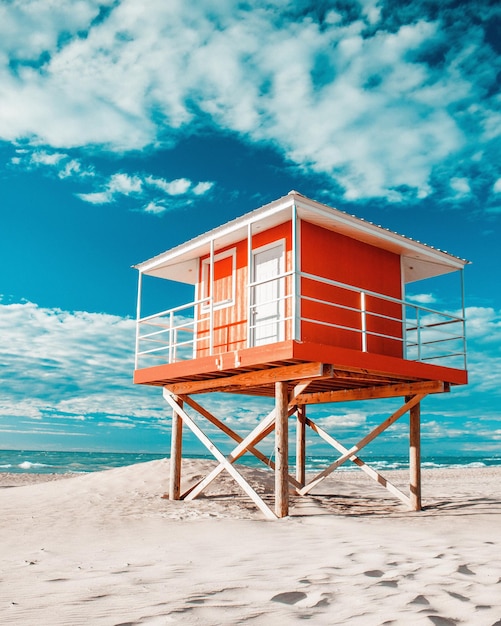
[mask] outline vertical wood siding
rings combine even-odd
[[[401,291],[400,256],[306,222],[301,223],[301,263],[302,271],[400,299]],[[361,330],[361,314],[344,308],[361,309],[360,293],[333,286],[328,286],[309,279],[301,279],[301,295],[341,305],[337,307],[304,300],[301,306],[301,316],[315,321],[334,323],[347,328]],[[331,328],[322,325],[304,321],[302,325],[302,341],[320,343],[360,350],[362,346],[361,333],[339,328]],[[366,297],[367,331],[402,338],[402,324],[370,315],[376,313],[401,319],[402,312],[400,304],[391,303],[372,297]],[[402,356],[402,341],[367,335],[367,352],[397,356]]]
[[[214,309],[214,354],[220,354],[226,352],[239,350],[245,348],[247,344],[247,320],[248,306],[247,297],[248,272],[247,263],[248,258],[247,247],[247,239],[217,251],[217,255],[235,248],[236,254],[236,268],[235,291],[232,305]],[[291,222],[252,235],[252,247],[255,249],[284,238],[286,242],[286,271],[291,268],[292,249]],[[226,299],[232,283],[231,270],[232,266],[231,257],[227,257],[215,263],[214,274],[214,298],[216,303]],[[198,339],[196,357],[208,356],[209,352],[209,310],[200,306],[197,312],[199,322],[197,332]],[[210,294],[207,279],[204,285],[201,281],[197,288],[197,298],[206,297]],[[200,259],[200,277],[204,276],[203,266],[209,255]],[[289,277],[286,282],[286,289],[289,294],[292,283]],[[290,322],[286,328],[286,338],[290,338],[291,326]],[[286,308],[286,315],[290,315],[291,303],[287,301]],[[208,271],[205,278],[209,278]]]

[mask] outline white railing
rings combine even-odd
[[[406,303],[405,327],[406,333],[406,350],[405,357],[409,360],[437,362],[461,369],[466,369],[466,352],[465,319],[449,313],[440,312],[424,307]]]
[[[324,300],[300,295],[301,301],[311,301],[340,310],[351,311],[360,317],[356,326],[345,326],[335,322],[328,322],[300,317],[301,321],[350,332],[360,335],[360,350],[368,351],[368,341],[371,336],[402,343],[402,357],[407,360],[435,363],[459,369],[466,369],[466,349],[465,318],[456,314],[436,310],[375,292],[332,280],[301,272],[302,278],[345,290],[360,295],[360,307],[352,307]],[[369,298],[386,303],[392,303],[399,306],[402,316],[396,317],[379,313],[367,309],[366,303]],[[396,323],[401,332],[393,334],[367,330],[371,321],[378,319]]]
[[[298,273],[300,289],[298,294],[299,306],[294,306],[291,293],[286,293],[287,277],[292,275],[291,271],[260,283],[250,283],[247,291],[251,301],[247,305],[247,320],[238,320],[246,324],[246,339],[242,339],[243,348],[286,339],[301,340],[301,327],[305,324],[320,326],[325,332],[325,342],[329,343],[329,332],[342,331],[358,336],[357,343],[361,352],[371,351],[371,338],[377,338],[395,343],[403,359],[433,363],[466,370],[465,316],[440,311],[347,284],[306,273]],[[214,306],[210,298],[204,298],[138,320],[136,339],[136,368],[180,361],[195,358],[199,349],[203,347],[204,354],[214,354]],[[316,282],[328,287],[336,287],[347,293],[355,294],[359,307],[326,300],[321,297],[305,296],[302,281]],[[254,289],[260,285],[280,280],[279,296],[257,304],[253,300]],[[301,314],[308,302],[333,310],[327,319],[314,319]],[[256,306],[269,306],[279,313],[275,316],[256,319]],[[393,314],[377,313],[373,302],[397,305]],[[336,322],[336,312],[349,312],[356,323],[350,324]],[[198,332],[199,322],[204,324],[202,337]],[[378,324],[385,327],[376,331]]]
[[[208,298],[192,302],[142,318],[137,322],[136,337],[136,349],[135,368],[175,362],[195,358],[197,343],[197,333],[196,310],[199,305],[207,303]]]

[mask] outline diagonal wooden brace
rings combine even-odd
[[[338,467],[369,443],[390,426],[409,410],[420,402],[428,394],[424,393],[413,396],[399,409],[348,450],[332,464],[321,472],[298,492],[301,496],[306,494],[329,475]]]
[[[179,398],[187,404],[214,425],[238,443],[243,442],[243,437],[238,434],[194,400],[188,396],[180,396]],[[274,470],[276,464],[269,458],[252,445],[249,445],[246,451],[251,453],[269,467]],[[260,440],[265,438],[273,429],[275,425],[270,425],[260,436]],[[300,483],[293,477],[289,475],[289,481],[294,487],[299,488],[301,487]],[[185,497],[194,489],[194,486],[182,495]],[[295,411],[295,409],[289,413],[292,415]],[[238,459],[234,459],[231,463]]]
[[[245,439],[241,439],[240,444],[225,458],[232,464],[242,456],[252,447],[268,436],[275,429],[275,410],[273,409],[270,413]],[[224,469],[220,464],[210,472],[205,478],[195,485],[182,495],[182,499],[192,500],[199,495]],[[294,414],[294,409],[291,409],[290,415]]]
[[[253,446],[273,431],[275,426],[275,407],[234,449],[225,459],[230,464],[234,463],[237,459],[248,451],[249,446]],[[215,468],[201,481],[190,490],[187,494],[183,494],[183,497],[188,500],[192,500],[200,493],[226,468],[221,464]],[[306,389],[312,380],[307,380],[297,385],[291,393],[289,399],[289,404],[290,416],[295,412],[295,398]],[[168,390],[164,389],[164,396],[171,393]]]
[[[366,464],[362,459],[355,455],[348,458],[354,463],[371,478],[380,484],[398,498],[405,504],[410,506],[410,498],[399,490],[396,486],[371,467]],[[305,423],[321,437],[325,441],[342,453],[348,452],[348,449],[322,429],[309,418],[305,418]]]
[[[174,396],[166,389],[164,389],[164,398],[173,409],[181,417],[183,421],[197,437],[215,457],[219,461],[221,469],[226,469],[244,491],[264,514],[269,519],[276,519],[277,517],[274,512],[270,509],[255,491],[225,457],[224,455],[205,434],[177,402]]]

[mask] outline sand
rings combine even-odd
[[[472,469],[423,471],[423,512],[414,513],[360,472],[336,472],[305,498],[293,498],[290,518],[268,522],[224,472],[209,492],[194,502],[172,502],[158,497],[167,489],[169,468],[167,460],[148,463],[69,478],[0,474],[1,543],[0,564],[0,622],[10,625],[127,625],[212,624],[286,625],[307,622],[317,625],[345,624],[370,626],[382,624],[409,625],[501,624],[501,467]],[[183,465],[186,485],[206,473],[209,462],[187,460]],[[247,470],[247,476],[262,493],[273,486],[273,476],[256,469]],[[387,473],[396,484],[405,485],[405,472]]]

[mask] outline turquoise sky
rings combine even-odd
[[[466,271],[470,385],[423,402],[423,453],[500,454],[501,448],[501,269],[500,76],[501,16],[496,2],[321,2],[199,0],[195,3],[148,0],[57,2],[13,0],[0,6],[0,448],[157,451],[169,450],[170,413],[158,389],[132,386],[136,273],[131,266],[293,190],[473,261]],[[315,411],[318,421],[345,443],[353,443],[392,411],[396,402],[380,400],[370,403],[319,406]],[[219,396],[206,397],[205,404],[239,430],[249,430],[270,406],[266,401]],[[406,452],[407,424],[398,422],[369,452]],[[455,306],[438,287],[422,295],[445,308]],[[191,295],[174,286],[161,310]]]

